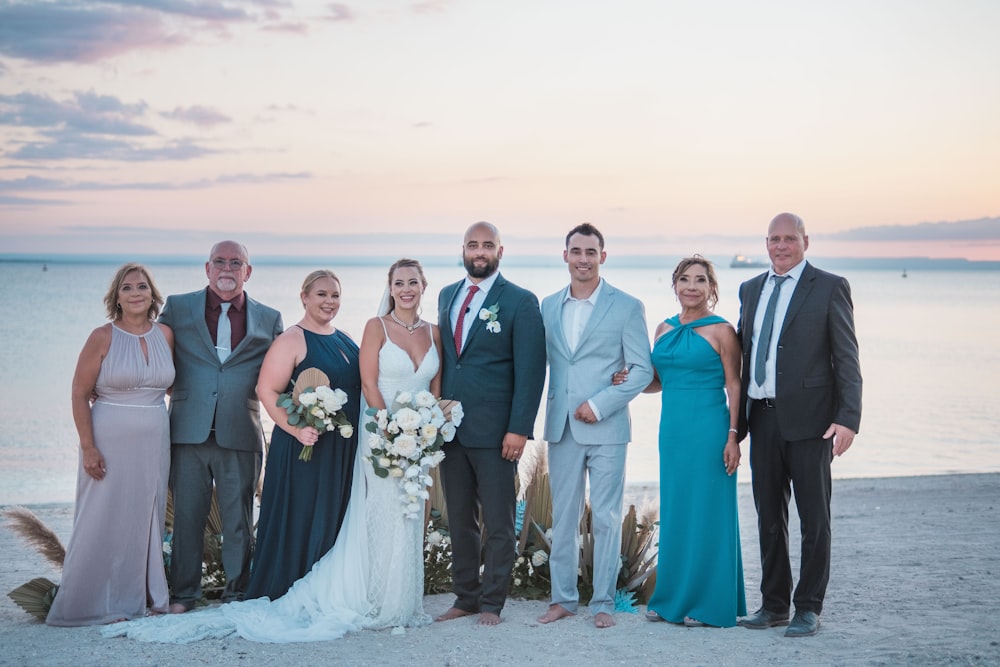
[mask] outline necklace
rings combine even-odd
[[[416,323],[412,324],[408,324],[400,320],[396,315],[393,309],[389,314],[392,320],[399,325],[405,328],[411,336],[412,334],[424,324],[423,320],[418,319]]]

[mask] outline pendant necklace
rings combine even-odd
[[[425,323],[422,320],[418,319],[416,323],[412,324],[408,324],[400,320],[396,315],[393,309],[389,314],[392,320],[399,325],[405,328],[411,336],[419,328]]]

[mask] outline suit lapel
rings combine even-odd
[[[217,356],[215,342],[210,335],[205,316],[208,288],[197,293],[188,303],[191,309],[190,316],[190,321],[193,321],[205,346],[210,349],[211,353]]]
[[[495,304],[500,304],[506,282],[501,275],[498,275],[483,304],[483,308],[488,308]],[[466,315],[467,318],[474,318],[470,328],[469,333],[462,351],[463,354],[470,347],[478,333],[485,328],[485,321],[479,318],[478,312],[471,312]],[[498,313],[498,321],[501,321],[501,327],[504,313],[501,307]]]
[[[745,350],[749,350],[751,345],[755,318],[757,309],[764,284],[769,274],[766,272],[751,280],[748,284],[746,298],[746,306],[744,310],[744,322],[742,323],[745,340],[743,341]]]
[[[230,357],[238,354],[245,345],[249,344],[248,341],[253,333],[261,326],[259,319],[261,314],[260,309],[256,308],[256,303],[246,294],[244,304],[246,320],[246,331],[244,336],[240,343],[234,348]]]
[[[565,357],[571,357],[567,337],[562,322],[562,309],[564,308],[566,296],[569,288],[568,287],[557,293],[554,298],[547,300],[546,305],[547,309],[546,320],[552,323],[556,343]]]
[[[806,301],[813,287],[815,278],[815,270],[811,265],[807,263],[803,270],[799,280],[799,284],[795,286],[789,305],[784,318],[779,336],[779,340],[800,310],[802,306]]]
[[[447,337],[447,344],[442,340],[442,346],[448,349],[442,354],[452,357],[457,357],[454,341],[454,327],[451,316],[452,310],[457,293],[464,281],[460,281],[445,288],[443,292],[443,298],[439,300],[439,306],[443,306],[442,311],[439,315],[439,324],[441,331],[442,338]]]

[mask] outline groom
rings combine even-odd
[[[452,541],[454,606],[435,620],[444,621],[478,613],[481,625],[497,625],[507,596],[515,555],[515,467],[533,430],[545,377],[545,339],[538,301],[534,294],[506,281],[497,270],[503,251],[497,227],[487,222],[477,222],[466,231],[463,244],[463,261],[468,275],[464,279],[441,290],[438,308],[440,330],[445,341],[442,357],[442,397],[462,401],[465,417],[453,442],[445,444],[441,475]]]
[[[550,371],[544,436],[548,447],[553,516],[553,533],[550,566],[552,586],[551,606],[537,621],[546,624],[575,614],[578,607],[578,572],[580,565],[580,524],[584,508],[588,476],[593,530],[593,594],[589,604],[596,628],[611,628],[618,573],[621,563],[621,530],[627,444],[632,435],[628,404],[653,378],[650,349],[643,304],[637,299],[611,286],[599,274],[606,257],[603,234],[589,222],[569,230],[563,257],[570,274],[570,285],[543,300],[542,309]],[[622,369],[630,369],[629,383],[612,386],[611,375]]]

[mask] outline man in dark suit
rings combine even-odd
[[[243,288],[252,271],[246,248],[233,240],[215,244],[205,267],[209,283],[205,290],[168,297],[159,321],[173,330],[176,377],[170,400],[171,443],[170,485],[174,502],[174,526],[171,563],[171,613],[189,611],[201,597],[203,537],[214,485],[223,524],[222,559],[227,581],[222,601],[240,600],[248,578],[253,539],[252,502],[260,470],[263,441],[259,405],[255,390],[262,361],[273,339],[283,332],[281,313],[248,297]]]
[[[846,279],[817,269],[803,259],[809,242],[801,218],[785,212],[771,220],[766,241],[772,269],[740,285],[741,309],[738,332],[743,347],[742,400],[747,410],[741,411],[740,438],[749,430],[753,493],[757,510],[762,569],[762,607],[739,624],[753,630],[789,624],[785,635],[794,638],[816,634],[830,571],[830,510],[832,457],[842,455],[851,445],[860,426],[862,386],[850,288]],[[800,579],[793,595],[787,529],[790,488],[794,494],[801,525]],[[790,604],[794,602],[795,613],[789,625]]]
[[[462,253],[467,277],[441,290],[437,312],[443,340],[442,361],[442,398],[461,401],[465,416],[453,442],[445,444],[441,473],[452,543],[452,567],[454,606],[435,620],[443,621],[478,613],[480,625],[498,625],[509,587],[515,554],[515,468],[532,433],[544,383],[546,361],[544,332],[537,296],[505,280],[497,270],[503,251],[498,230],[488,222],[473,223],[465,234]],[[484,526],[479,524],[480,508]]]

